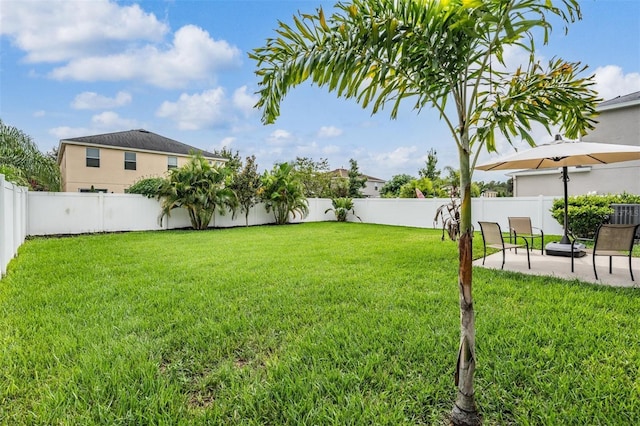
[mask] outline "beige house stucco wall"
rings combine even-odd
[[[95,190],[105,190],[110,193],[121,193],[139,179],[144,178],[165,176],[168,170],[168,157],[177,157],[178,167],[184,165],[188,160],[188,156],[169,153],[158,153],[119,149],[111,147],[67,144],[65,142],[60,163],[64,192],[77,192],[81,190],[89,190],[93,186]],[[87,147],[99,149],[100,153],[100,167],[86,167],[86,151]],[[125,152],[136,152],[136,170],[126,170],[124,166]]]

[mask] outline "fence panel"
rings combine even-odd
[[[7,266],[10,261],[17,253],[18,249],[25,239],[27,234],[27,189],[22,187],[17,186],[5,180],[4,175],[0,175],[0,277],[5,275]]]
[[[161,226],[158,220],[160,205],[157,200],[134,194],[41,193],[29,192],[29,214],[28,235],[72,234],[96,232],[131,231],[187,228],[191,225],[185,209],[174,209],[169,218],[165,217]],[[434,224],[434,218],[439,207],[452,201],[448,199],[392,199],[371,198],[354,200],[355,213],[366,223],[371,223],[439,229],[442,223]],[[550,210],[554,197],[521,197],[517,198],[476,198],[472,200],[474,226],[480,220],[497,221],[506,231],[509,216],[531,216],[533,226],[543,229],[547,234],[562,234],[562,227],[551,217]],[[324,212],[332,207],[330,199],[309,199],[309,214],[304,218],[297,217],[291,222],[309,222],[335,220],[333,212]],[[266,212],[262,204],[257,204],[249,213],[249,226],[273,223],[273,214]],[[239,212],[234,218],[228,213],[223,216],[218,213],[210,225],[218,227],[245,226],[244,214]],[[350,222],[359,220],[349,215]]]

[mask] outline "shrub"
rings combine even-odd
[[[579,238],[592,238],[598,226],[602,223],[606,221],[613,212],[610,204],[640,204],[640,195],[622,193],[624,194],[594,195],[587,195],[573,196],[568,198],[568,225],[569,231]],[[562,225],[564,225],[564,200],[562,199],[555,199],[551,210],[552,216]]]
[[[161,219],[175,208],[182,208],[187,209],[193,229],[202,230],[207,228],[217,208],[222,216],[228,208],[234,215],[237,207],[237,198],[235,194],[227,185],[227,175],[231,172],[229,168],[217,166],[211,166],[201,154],[191,155],[189,162],[182,166],[169,170],[169,178],[164,180],[159,190],[157,197],[162,200],[162,210]]]
[[[304,193],[304,186],[298,179],[291,164],[287,163],[275,164],[272,171],[265,171],[261,178],[261,187],[259,191],[260,197],[264,203],[267,212],[273,212],[276,224],[281,225],[289,222],[289,217],[293,215],[294,219],[298,213],[302,218],[308,214],[308,203]]]
[[[157,196],[160,188],[165,179],[157,177],[153,177],[151,178],[144,178],[140,179],[133,184],[129,188],[125,189],[125,193],[138,194],[144,195],[149,198],[153,198]]]
[[[357,218],[361,221],[360,217],[355,214],[354,204],[352,199],[347,197],[341,197],[332,199],[332,203],[333,207],[325,210],[325,214],[333,210],[337,221],[342,222],[346,222],[347,217],[349,212],[350,212]]]
[[[6,180],[15,184],[19,186],[29,187],[29,182],[24,176],[23,172],[18,168],[12,165],[8,164],[0,164],[0,174],[4,175],[5,179]]]

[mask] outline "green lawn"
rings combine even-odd
[[[455,396],[453,377],[459,333],[456,243],[440,240],[441,231],[435,230],[332,222],[201,231],[140,232],[26,241],[0,284],[0,424],[77,425],[103,424],[386,425],[445,424]],[[640,419],[640,290],[622,289],[475,268],[474,283],[478,351],[477,400],[486,424],[627,425]],[[474,239],[476,257],[482,253],[481,238]]]

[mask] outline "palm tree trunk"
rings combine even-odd
[[[472,293],[472,247],[473,235],[471,217],[472,210],[471,205],[471,181],[470,158],[469,150],[461,148],[459,153],[460,161],[460,182],[461,194],[460,223],[459,256],[459,274],[458,279],[460,310],[461,330],[460,344],[455,374],[455,381],[457,388],[457,397],[451,415],[451,420],[454,425],[476,426],[481,424],[481,419],[475,403],[474,390],[474,374],[476,365],[475,342],[475,324]]]

